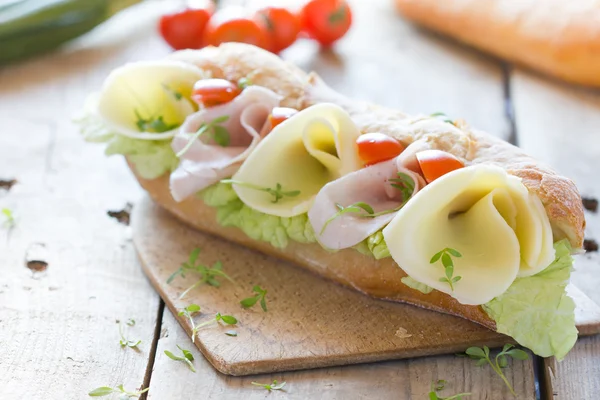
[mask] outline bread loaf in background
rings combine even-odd
[[[500,57],[567,81],[584,85],[600,87],[600,0],[394,0],[399,10],[406,18],[431,29],[450,36],[463,42]]]

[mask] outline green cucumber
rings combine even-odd
[[[122,9],[136,3],[141,0],[13,0],[0,7],[0,64],[4,64],[25,58],[54,49],[68,41],[77,37],[91,30]]]

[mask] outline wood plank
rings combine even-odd
[[[512,397],[500,379],[487,368],[478,368],[472,360],[451,356],[425,358],[402,361],[393,361],[371,364],[239,377],[224,375],[216,371],[191,343],[188,335],[169,312],[165,312],[148,399],[162,400],[167,398],[188,399],[265,399],[267,394],[266,390],[251,385],[252,381],[268,383],[274,379],[287,382],[284,393],[274,393],[270,396],[282,395],[287,399],[319,399],[323,400],[346,399],[381,399],[414,400],[427,398],[431,382],[440,379],[448,380],[447,390],[441,393],[447,396],[461,392],[472,392],[472,399],[504,400]],[[516,362],[506,369],[507,378],[515,387],[519,399],[535,399],[532,364],[528,362]],[[176,344],[194,353],[196,373],[192,373],[183,363],[171,360],[164,354],[164,350],[178,351]],[[243,337],[232,338],[230,340],[243,340]]]
[[[600,167],[600,93],[544,80],[540,78],[517,70],[512,76],[511,86],[513,94],[519,145],[531,154],[548,163],[565,175],[574,179],[584,197],[600,198],[598,174]],[[553,387],[550,393],[556,399],[566,400],[587,398],[600,390],[600,336],[581,339],[564,361],[557,364],[552,360],[546,360],[546,366]],[[598,268],[600,264],[600,253],[594,252],[576,258],[573,282],[588,296],[600,304],[600,292],[596,289],[600,283]],[[585,236],[591,239],[600,240],[600,217],[598,213],[586,212],[587,227]]]
[[[91,389],[99,386],[124,384],[129,389],[141,386],[144,381],[156,323],[159,299],[142,274],[132,246],[128,227],[107,216],[107,210],[118,210],[141,193],[133,178],[124,173],[126,167],[120,158],[106,159],[100,148],[84,143],[70,119],[74,112],[78,111],[88,93],[97,88],[110,70],[131,58],[156,56],[167,49],[155,38],[147,40],[141,37],[154,24],[155,16],[141,8],[124,17],[130,22],[108,26],[96,32],[69,52],[54,54],[0,70],[0,119],[3,125],[0,140],[0,179],[15,179],[19,182],[8,192],[0,188],[0,208],[9,207],[16,214],[16,225],[10,230],[0,228],[0,358],[0,398],[83,399]],[[117,319],[124,320],[135,318],[136,326],[126,329],[129,338],[143,340],[138,351],[120,346]],[[151,47],[156,49],[152,55],[145,50]],[[27,268],[27,261],[44,261],[33,263]]]

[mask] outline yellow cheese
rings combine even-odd
[[[383,234],[391,255],[401,268],[415,280],[448,294],[464,304],[477,305],[486,303],[506,290],[518,276],[533,275],[546,267],[553,261],[552,233],[548,218],[539,199],[526,190],[519,178],[509,175],[499,167],[479,165],[456,170],[436,180],[424,188],[406,204],[384,230]],[[463,257],[452,257],[454,268],[453,277],[461,277],[451,288],[449,284],[441,281],[445,276],[445,269],[440,261],[430,264],[432,256],[445,248],[452,248],[461,253]]]
[[[239,184],[232,185],[240,199],[251,208],[271,215],[290,217],[307,212],[315,196],[325,184],[362,167],[356,148],[356,140],[361,133],[344,110],[335,104],[323,103],[305,109],[279,125],[260,142],[233,177],[234,181],[240,181],[257,187],[274,188],[279,184],[283,192],[300,191],[296,196],[285,196],[274,203],[274,196],[267,192]]]

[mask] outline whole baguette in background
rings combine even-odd
[[[307,74],[270,53],[252,46],[232,43],[197,51],[184,51],[175,53],[170,57],[192,63],[212,72],[212,76],[234,81],[250,75],[254,84],[264,86],[282,95],[282,105],[301,109],[320,102],[333,102],[346,109],[362,132],[381,132],[409,143],[425,135],[440,148],[459,156],[469,164],[485,163],[501,166],[511,174],[521,177],[524,185],[541,199],[553,227],[555,239],[567,237],[575,249],[582,246],[585,223],[581,198],[573,182],[537,162],[517,148],[488,134],[471,130],[465,125],[460,130],[448,124],[433,126],[431,130],[410,131],[409,117],[400,112],[346,98],[330,89],[314,74]],[[377,298],[403,302],[442,312],[460,316],[495,330],[495,322],[478,306],[462,305],[446,294],[436,291],[426,295],[403,284],[400,279],[406,275],[391,258],[377,260],[363,255],[353,249],[345,249],[334,253],[326,251],[318,244],[305,244],[292,242],[284,249],[277,249],[268,243],[254,240],[237,228],[219,226],[216,219],[216,209],[208,206],[198,197],[193,196],[177,204],[170,194],[168,174],[154,180],[145,180],[137,174],[131,162],[130,167],[143,187],[157,203],[181,220],[197,229],[226,238],[237,243],[292,262],[327,278]]]
[[[584,85],[600,87],[600,1],[594,0],[395,0],[397,7],[405,17],[433,30],[449,35],[463,42],[500,57],[567,81]]]

